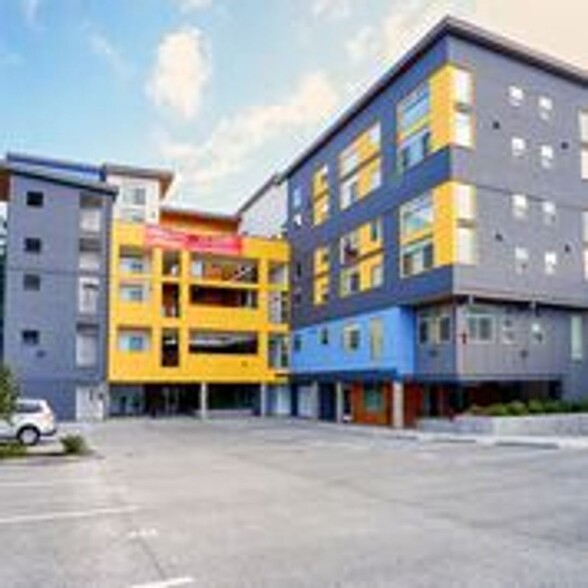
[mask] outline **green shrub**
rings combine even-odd
[[[487,416],[498,417],[502,417],[509,416],[509,411],[506,405],[497,403],[491,405],[486,408],[485,413]]]
[[[518,401],[513,401],[506,406],[507,411],[510,416],[524,416],[528,415],[528,409],[526,405],[522,402]]]
[[[535,399],[530,401],[527,408],[528,408],[528,412],[531,414],[543,414],[545,411],[544,403],[540,400]]]
[[[60,439],[63,449],[64,453],[68,455],[84,455],[90,452],[89,448],[83,436],[78,434],[72,434],[64,436]]]
[[[0,460],[5,459],[24,457],[27,453],[27,448],[19,443],[13,442],[7,443],[0,443]]]

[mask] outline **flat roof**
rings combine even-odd
[[[286,177],[290,176],[311,157],[394,81],[405,72],[441,39],[447,36],[453,36],[524,62],[535,67],[545,70],[583,86],[588,87],[588,70],[583,69],[552,56],[534,50],[520,43],[458,18],[448,16],[443,19],[428,32],[383,75],[354,102],[323,132],[289,165],[283,173]]]
[[[118,192],[118,188],[102,181],[97,181],[89,180],[74,176],[60,173],[50,170],[42,168],[38,168],[16,163],[12,163],[5,160],[0,160],[0,174],[5,176],[11,174],[57,183],[64,185],[83,188],[94,191],[98,191],[111,196],[116,196]]]

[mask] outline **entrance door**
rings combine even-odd
[[[104,392],[100,387],[85,386],[76,388],[76,419],[82,421],[96,421],[104,419],[105,406],[104,405]]]

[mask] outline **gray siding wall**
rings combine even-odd
[[[111,210],[111,197],[102,196],[103,212],[100,236],[102,256],[100,272],[79,272],[80,209],[81,189],[17,176],[11,179],[11,198],[8,210],[8,226],[4,339],[5,361],[16,373],[21,384],[23,395],[47,397],[62,418],[72,418],[75,413],[75,386],[99,385],[106,380],[106,342],[108,291],[107,287],[108,265],[108,240]],[[80,324],[97,325],[99,332],[98,364],[91,368],[79,368],[76,364],[76,326]],[[98,275],[100,280],[98,313],[92,316],[81,316],[78,311],[78,279],[80,275]],[[41,276],[41,291],[24,291],[23,278],[26,273],[35,273]],[[44,192],[44,205],[40,209],[26,206],[26,193],[32,190]],[[22,345],[22,333],[26,329],[39,330],[41,343],[35,347]],[[34,254],[24,252],[24,240],[28,236],[42,239],[42,253]]]

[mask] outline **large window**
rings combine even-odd
[[[402,248],[402,277],[412,276],[433,268],[434,264],[434,247],[432,238],[429,237],[420,241],[407,245]]]
[[[258,334],[253,332],[209,331],[204,330],[190,330],[189,347],[189,354],[239,355],[257,355],[259,346]]]
[[[345,209],[381,186],[381,137],[380,124],[376,123],[360,135],[340,154],[339,161],[340,200],[341,209]]]
[[[397,121],[399,138],[398,143],[399,158],[398,162],[399,170],[403,172],[416,165],[428,156],[431,151],[431,139],[430,120],[431,102],[429,81],[420,86],[399,103],[397,111]]]
[[[428,193],[407,203],[401,207],[401,233],[402,239],[406,239],[421,231],[432,229],[434,217],[434,211],[432,194]]]
[[[495,321],[494,317],[490,311],[482,310],[475,310],[473,309],[468,311],[466,319],[467,333],[467,340],[471,343],[489,343],[494,341],[494,333]]]
[[[417,319],[418,344],[422,345],[437,345],[451,342],[453,335],[453,328],[452,309],[449,307],[438,307],[440,308],[427,309],[419,312]]]
[[[404,134],[409,132],[415,126],[423,121],[430,113],[431,104],[429,83],[427,82],[420,86],[399,103],[398,110],[398,126],[400,133]]]

